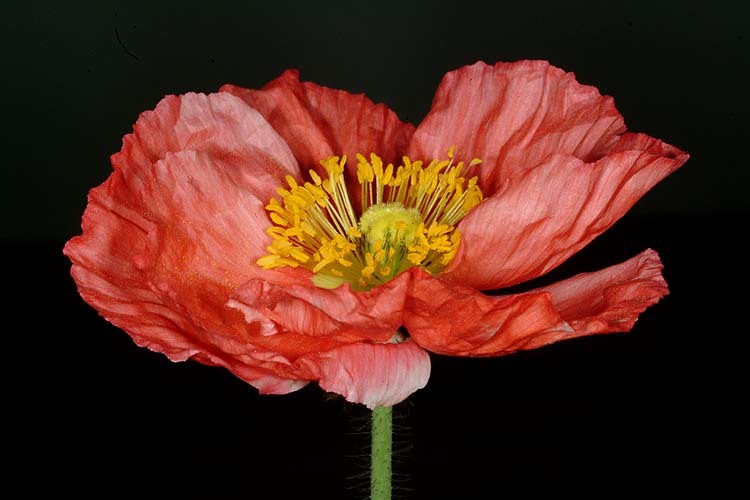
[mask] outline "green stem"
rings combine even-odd
[[[371,438],[371,500],[391,500],[392,449],[392,407],[376,407],[372,413]]]

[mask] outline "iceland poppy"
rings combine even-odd
[[[285,394],[316,380],[325,389],[372,408],[396,404],[427,383],[430,371],[428,351],[455,356],[498,356],[578,336],[631,330],[639,314],[668,292],[657,253],[649,249],[623,263],[522,293],[486,295],[483,291],[501,289],[536,278],[556,267],[616,222],[643,194],[687,160],[687,153],[647,135],[628,132],[611,99],[542,60],[488,65],[480,62],[445,74],[425,119],[417,127],[401,121],[393,111],[364,97],[301,81],[296,71],[288,71],[259,91],[226,85],[218,93],[167,96],[151,111],[142,113],[112,160],[113,174],[89,194],[80,234],[64,246],[81,296],[110,322],[126,331],[138,343],[178,361],[189,359],[226,368],[264,393]]]

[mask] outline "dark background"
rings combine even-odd
[[[366,498],[364,471],[366,411],[325,395],[315,384],[289,396],[263,397],[227,372],[193,363],[173,364],[160,355],[136,347],[125,334],[102,320],[77,294],[61,249],[65,240],[79,233],[86,192],[109,176],[109,160],[141,111],[152,109],[165,94],[216,90],[223,82],[258,88],[288,68],[300,68],[303,79],[366,94],[415,124],[422,120],[443,73],[478,60],[546,59],[613,96],[630,129],[658,137],[691,153],[690,162],[646,195],[621,222],[540,282],[551,281],[618,263],[650,246],[660,252],[672,294],[642,315],[632,333],[584,338],[496,359],[455,359],[434,355],[431,381],[396,410],[402,450],[397,456],[401,498],[445,498],[501,497],[512,482],[569,481],[577,488],[602,482],[604,495],[623,486],[653,482],[671,490],[706,478],[720,443],[731,439],[722,428],[738,399],[721,397],[730,350],[747,329],[732,323],[744,314],[724,301],[726,282],[742,282],[743,267],[733,264],[742,249],[733,236],[747,232],[747,129],[748,9],[743,2],[435,2],[382,2],[360,6],[352,2],[128,2],[10,2],[1,19],[4,159],[0,169],[3,264],[12,299],[7,307],[6,415],[11,417],[4,448],[27,489],[48,488],[77,497],[184,495],[212,498],[232,493],[245,498]]]

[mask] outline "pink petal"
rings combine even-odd
[[[143,178],[139,193],[142,205],[138,207],[145,217],[155,225],[155,230],[149,233],[152,238],[152,254],[139,256],[139,265],[149,270],[152,280],[159,276],[167,289],[175,282],[184,283],[189,290],[207,279],[230,289],[262,273],[255,261],[267,253],[265,248],[272,239],[264,232],[270,224],[264,209],[265,200],[259,199],[253,187],[237,182],[235,166],[203,153],[191,152],[169,153],[154,166],[149,177]],[[247,166],[264,161],[261,157],[246,160]]]
[[[167,96],[153,110],[142,113],[134,126],[134,132],[123,139],[123,146],[120,152],[112,156],[112,163],[116,170],[120,170],[129,187],[137,194],[143,177],[148,177],[153,164],[162,159],[170,152],[189,151],[203,152],[234,166],[231,174],[237,183],[250,188],[265,202],[275,194],[275,188],[283,182],[285,174],[299,175],[299,169],[292,153],[282,139],[257,111],[248,106],[240,99],[225,93],[205,95],[191,93],[181,96]]]
[[[190,280],[196,290],[204,280],[226,287],[232,287],[256,276],[261,271],[254,262],[265,253],[271,238],[264,233],[270,222],[263,207],[287,174],[299,175],[297,164],[288,147],[261,115],[238,98],[225,93],[208,95],[188,94],[180,97],[170,96],[161,101],[154,111],[142,113],[134,127],[134,133],[125,137],[122,151],[111,158],[116,171],[108,188],[92,193],[100,203],[141,227],[149,226],[150,254],[135,255],[139,266],[163,273],[161,286],[168,288],[172,277],[179,282]],[[264,273],[285,281],[290,273]]]
[[[246,283],[235,292],[228,305],[241,311],[249,324],[258,324],[266,336],[282,332],[315,337],[327,337],[343,343],[365,340],[376,342],[388,342],[401,325],[404,303],[411,279],[411,273],[407,272],[386,283],[365,292],[356,292],[347,284],[331,290],[316,287],[310,280],[306,283],[277,285],[263,280],[252,280]]]
[[[481,62],[446,73],[437,91],[430,111],[409,142],[408,153],[414,157],[431,158],[443,157],[450,146],[456,145],[456,156],[464,160],[478,157],[484,162],[477,170],[485,195],[491,195],[506,182],[543,161],[552,154],[567,154],[588,162],[595,161],[605,154],[625,129],[623,120],[610,97],[600,95],[596,88],[579,84],[572,73],[566,73],[544,61],[521,61],[512,63],[497,63],[493,67]]]
[[[428,354],[413,342],[408,341],[396,344],[370,344],[360,343],[347,345],[327,352],[306,355],[300,362],[309,366],[319,379],[320,386],[324,389],[344,396],[347,401],[363,404],[372,409],[378,406],[392,406],[404,400],[411,394],[426,385],[430,374],[430,359]]]
[[[641,312],[667,294],[668,290],[660,272],[662,267],[657,254],[650,249],[625,262],[597,272],[582,274],[556,284],[521,294],[504,296],[487,296],[468,287],[452,286],[439,279],[414,280],[405,315],[405,324],[413,340],[426,350],[444,354],[467,356],[491,356],[507,354],[518,350],[537,348],[556,341],[592,334],[630,330]]]
[[[319,160],[332,156],[348,155],[347,167],[350,172],[356,172],[355,153],[368,154],[375,151],[386,162],[399,162],[405,146],[414,129],[411,124],[401,122],[395,113],[382,104],[375,104],[363,94],[354,95],[344,91],[327,88],[308,82],[300,83],[298,71],[289,70],[259,91],[228,85],[223,86],[221,90],[238,96],[262,114],[288,143],[298,161],[305,171],[310,168],[319,168]]]
[[[442,277],[479,289],[496,289],[538,277],[560,264],[608,228],[628,211],[633,204],[659,181],[678,168],[687,160],[688,155],[671,146],[642,134],[625,134],[606,157],[588,164],[571,156],[555,155],[528,171],[471,211],[459,226],[462,236],[462,244],[456,257]]]

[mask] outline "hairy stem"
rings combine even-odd
[[[371,500],[391,500],[392,450],[392,407],[376,407],[372,413],[371,438],[371,479],[370,484]]]

